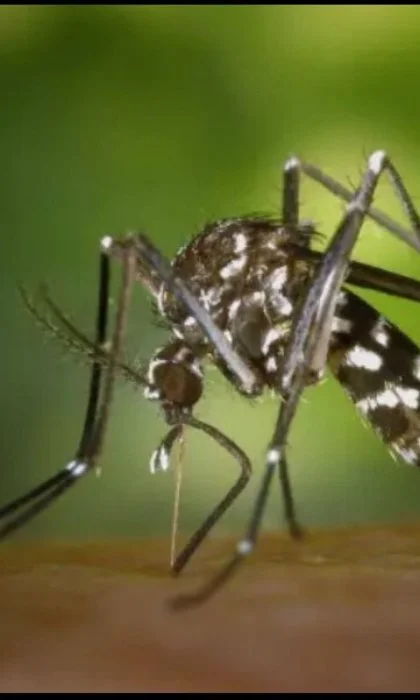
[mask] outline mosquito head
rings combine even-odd
[[[165,412],[169,415],[173,412],[189,410],[197,403],[201,396],[203,389],[203,375],[200,363],[189,347],[179,340],[175,341],[156,351],[149,363],[147,375],[148,385],[145,390],[145,397],[151,400],[156,400],[160,402]]]

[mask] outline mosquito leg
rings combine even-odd
[[[7,521],[5,525],[0,526],[0,537],[4,537],[9,534],[29,520],[37,513],[44,509],[49,503],[75,482],[78,476],[85,472],[82,468],[78,471],[74,465],[77,461],[80,450],[86,442],[89,431],[91,427],[99,395],[101,376],[101,366],[95,362],[92,366],[88,401],[80,443],[76,455],[76,459],[55,475],[27,493],[0,509],[0,524],[6,517]],[[109,262],[106,256],[101,254],[100,258],[99,293],[97,311],[95,340],[98,345],[104,343],[106,336],[107,314],[107,303],[109,291]],[[20,510],[26,506],[30,506],[24,512]]]
[[[215,427],[205,423],[187,414],[179,415],[179,421],[167,434],[152,455],[150,462],[150,471],[154,473],[168,469],[170,462],[170,455],[175,443],[182,436],[184,425],[206,433],[234,457],[240,468],[240,474],[237,480],[225,496],[218,504],[192,536],[176,558],[171,568],[174,575],[179,575],[210,531],[241,493],[247,484],[252,472],[251,464],[245,453],[230,439]]]
[[[75,461],[83,460],[88,451],[88,447],[93,434],[98,407],[102,374],[102,368],[99,363],[94,362],[92,368],[88,400],[83,428],[78,448],[75,455]],[[106,337],[106,331],[108,319],[108,308],[109,286],[110,271],[109,260],[102,252],[100,255],[100,278],[97,321],[96,335],[95,340],[98,345],[104,344]]]
[[[211,437],[233,456],[240,468],[240,474],[237,480],[225,496],[218,504],[188,541],[186,545],[178,555],[173,565],[172,570],[175,575],[179,574],[210,531],[232,504],[244,489],[248,482],[252,472],[251,464],[245,453],[231,440],[225,435],[214,427],[198,420],[190,416],[183,418],[184,424],[206,433]]]
[[[170,607],[175,610],[179,610],[202,604],[214,595],[231,577],[245,556],[251,553],[256,540],[271,482],[278,465],[280,455],[277,448],[272,447],[267,453],[266,464],[263,480],[253,511],[251,519],[244,539],[239,542],[233,556],[221,570],[208,582],[194,593],[178,596],[170,601]],[[286,401],[281,404],[280,412],[276,428],[276,433],[284,433],[284,440],[295,411],[300,393],[297,392]]]
[[[349,267],[345,282],[359,287],[373,290],[401,298],[409,299],[415,301],[420,301],[420,281],[411,278],[400,274],[355,261],[351,261]],[[301,249],[300,254],[301,258],[313,263],[319,263],[325,253],[307,249],[305,250]]]
[[[408,214],[416,239],[420,245],[420,220],[412,202],[397,173],[384,152],[378,151],[371,155],[368,166],[360,186],[347,206],[345,213],[311,281],[305,298],[299,313],[292,324],[288,345],[286,349],[282,368],[281,389],[285,390],[290,382],[291,376],[302,359],[303,347],[307,339],[307,330],[317,314],[316,323],[317,327],[322,328],[324,352],[325,356],[328,348],[324,337],[329,334],[337,296],[348,269],[350,256],[370,206],[379,178],[384,171],[388,171]],[[326,358],[311,357],[311,368],[316,371],[325,365]],[[410,244],[415,248],[413,239]]]
[[[87,407],[80,442],[74,458],[67,466],[55,475],[21,497],[8,504],[0,510],[0,538],[4,538],[43,510],[92,468],[101,448],[111,397],[117,359],[119,354],[128,298],[129,289],[133,275],[134,254],[127,255],[123,270],[123,278],[105,386],[101,406],[100,401],[102,377],[102,362],[93,360]],[[103,251],[100,258],[100,279],[95,341],[95,346],[102,347],[106,339],[109,287],[109,258]],[[1,526],[2,520],[7,521]]]
[[[420,252],[420,225],[419,218],[411,198],[408,193],[398,172],[389,159],[387,157],[384,169],[388,170],[393,185],[410,221],[413,230],[415,234],[414,239],[412,232],[406,230],[381,211],[373,207],[369,207],[367,216]],[[317,167],[313,165],[296,159],[300,164],[301,170],[311,179],[317,182],[334,195],[347,202],[351,202],[354,197],[354,192],[345,187],[334,179],[324,173]]]
[[[285,455],[280,461],[279,466],[279,477],[282,493],[285,512],[285,517],[290,535],[295,539],[300,539],[303,535],[303,530],[297,519],[293,495],[293,491],[291,486],[286,457]]]
[[[299,159],[292,157],[286,161],[283,171],[283,199],[282,222],[287,227],[293,228],[299,226],[299,200],[300,178],[301,165]],[[281,489],[282,489],[286,520],[291,536],[295,538],[301,537],[303,533],[296,517],[292,491],[286,466],[282,460],[279,470],[279,477]],[[308,251],[309,249],[309,239],[308,241]]]
[[[298,159],[292,157],[284,164],[283,175],[282,222],[285,227],[296,227],[299,222],[299,186],[301,165]]]
[[[126,324],[132,287],[136,272],[136,252],[133,246],[128,246],[123,256],[122,279],[117,307],[114,331],[112,339],[109,365],[104,384],[102,403],[97,412],[97,418],[94,427],[94,431],[86,450],[86,455],[90,470],[94,465],[96,460],[101,452],[107,426],[115,381],[117,367],[119,363]]]

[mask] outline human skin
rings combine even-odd
[[[177,593],[191,592],[216,570],[232,550],[233,541],[220,539],[206,544],[177,581],[167,573],[168,542],[159,540],[121,541],[94,543],[7,543],[0,552],[0,692],[133,691],[213,692],[326,691],[419,691],[420,683],[420,525],[360,528],[310,533],[302,543],[291,542],[285,535],[271,534],[263,536],[255,553],[222,591],[203,606],[176,612],[167,604]]]

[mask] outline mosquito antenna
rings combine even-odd
[[[23,287],[19,287],[19,291],[28,310],[45,331],[52,335],[54,339],[59,341],[68,349],[78,353],[91,363],[96,361],[107,367],[109,366],[110,352],[105,345],[101,347],[97,345],[76,327],[51,298],[46,287],[42,285],[40,289],[41,299],[59,326],[54,325],[48,317],[37,308]],[[143,373],[133,365],[127,362],[117,361],[116,366],[119,373],[127,380],[138,386],[147,386],[148,383]]]

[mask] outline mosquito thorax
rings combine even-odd
[[[189,347],[194,349],[206,346],[215,364],[238,391],[248,397],[260,394],[265,386],[273,387],[281,370],[281,359],[290,329],[290,323],[296,302],[310,273],[310,267],[295,254],[299,246],[306,249],[314,228],[309,221],[297,227],[285,227],[280,221],[267,217],[240,217],[210,223],[189,243],[178,251],[171,264],[175,274],[186,282],[189,288],[223,333],[232,347],[250,367],[255,377],[255,383],[252,393],[243,386],[216,350],[208,344],[195,317],[169,293],[166,285],[162,284],[156,299],[159,312],[171,326],[174,334]]]

